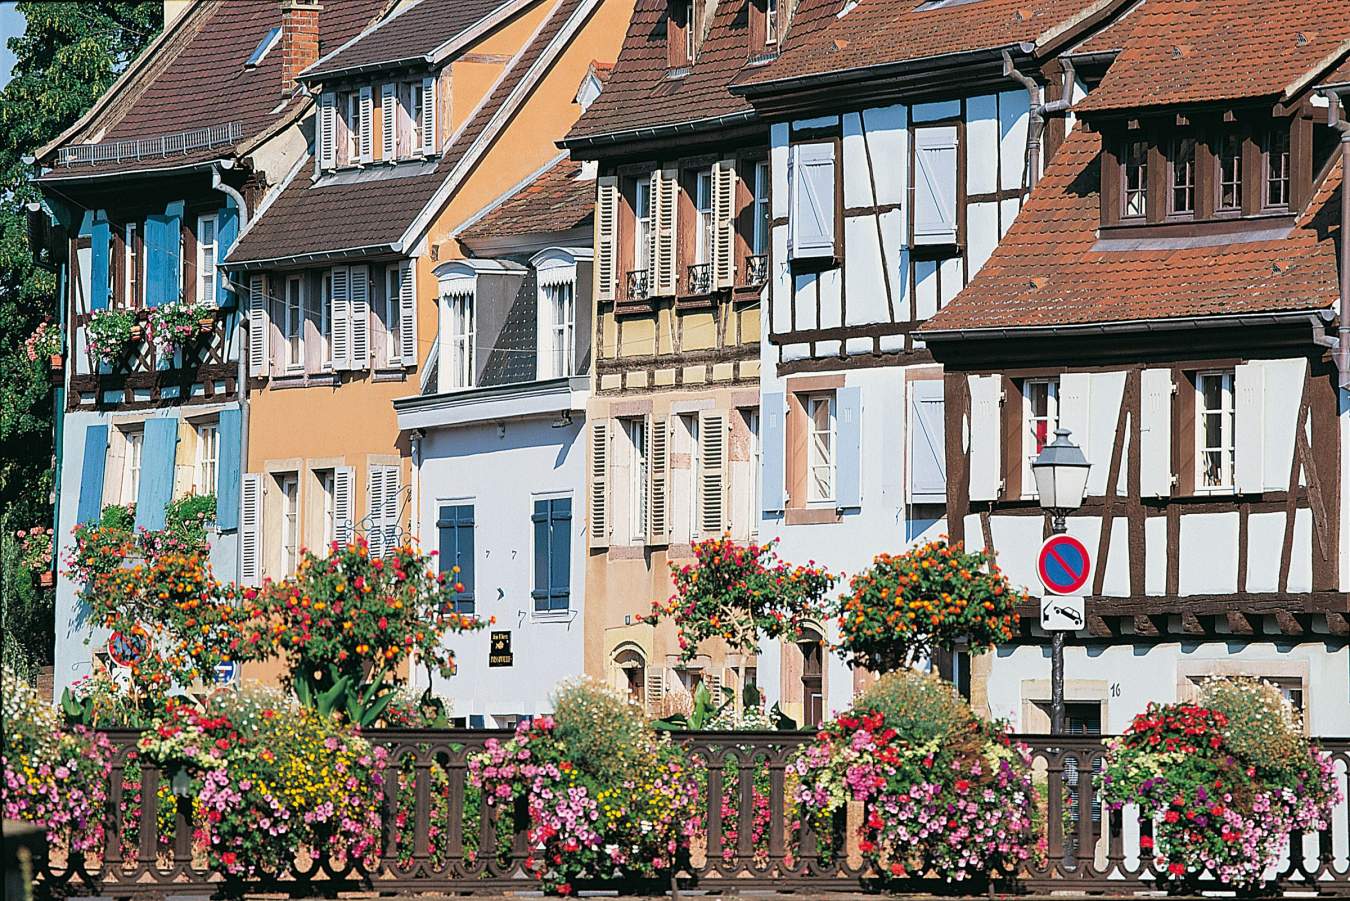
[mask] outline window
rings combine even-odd
[[[320,295],[319,335],[321,346],[321,357],[322,365],[326,368],[331,368],[333,360],[332,323],[332,270],[324,270],[320,278]]]
[[[560,281],[544,285],[541,290],[545,304],[547,332],[544,336],[540,378],[556,378],[574,375],[575,347],[575,285],[573,281]]]
[[[823,638],[813,635],[811,639],[797,643],[803,659],[801,679],[804,727],[811,728],[819,726],[823,721],[824,708],[823,697],[824,667]]]
[[[355,164],[360,158],[360,141],[363,124],[361,120],[361,101],[359,92],[354,91],[346,95],[346,125],[346,164]]]
[[[1175,214],[1193,214],[1195,210],[1195,179],[1196,143],[1195,138],[1181,138],[1173,143],[1171,158],[1171,212]]]
[[[197,427],[197,451],[195,489],[198,494],[216,494],[218,485],[219,439],[218,427],[216,423],[202,425]]]
[[[699,417],[695,415],[682,415],[678,417],[683,430],[684,445],[687,450],[689,459],[685,486],[683,492],[688,499],[687,535],[691,538],[699,533],[699,496],[701,455]]]
[[[834,398],[833,394],[810,395],[806,399],[806,410],[808,418],[808,502],[833,502],[835,494],[836,474],[836,422]]]
[[[288,576],[294,573],[298,563],[299,541],[299,484],[297,476],[293,473],[283,475],[278,478],[281,503],[281,571],[283,576]]]
[[[777,43],[778,35],[778,0],[765,0],[765,41],[766,45],[772,45]]]
[[[140,270],[138,240],[138,223],[132,222],[126,224],[124,230],[124,307],[133,308],[139,306],[140,282]]]
[[[750,483],[747,493],[749,508],[746,513],[747,530],[750,535],[756,534],[758,530],[761,490],[760,484],[761,458],[760,427],[760,414],[757,408],[742,410],[742,416],[748,435],[749,462],[748,475]]]
[[[405,84],[405,107],[409,118],[410,152],[414,154],[419,153],[423,143],[422,125],[423,121],[423,109],[426,99],[421,81],[416,81]]]
[[[651,230],[651,184],[649,179],[639,179],[635,181],[634,204],[635,227],[634,234],[634,271],[646,271],[649,265],[648,255]]]
[[[1134,141],[1126,144],[1122,159],[1123,195],[1123,205],[1122,216],[1128,218],[1138,218],[1146,215],[1148,180],[1148,144],[1142,141]]]
[[[697,45],[697,0],[686,0],[684,8],[685,64],[692,64],[695,60]]]
[[[139,431],[125,432],[125,460],[121,499],[124,505],[136,502],[139,492],[144,432]]]
[[[304,303],[303,276],[293,274],[286,279],[286,291],[284,299],[283,334],[286,351],[286,367],[291,370],[304,369],[303,339]]]
[[[385,361],[390,362],[401,359],[401,294],[403,269],[396,265],[391,265],[385,269],[386,279],[383,320],[385,327],[386,342],[385,351]]]
[[[754,179],[753,186],[754,194],[752,242],[752,254],[763,255],[768,251],[771,217],[770,196],[770,171],[768,162],[756,162],[754,170]]]
[[[534,501],[532,518],[533,532],[533,560],[534,570],[532,595],[535,612],[551,612],[568,610],[570,602],[571,521],[571,498],[538,499]]]
[[[1237,134],[1228,134],[1222,138],[1218,152],[1218,188],[1217,209],[1222,212],[1241,211],[1242,204],[1243,139]]]
[[[474,383],[475,367],[475,325],[474,292],[470,289],[447,294],[444,300],[449,327],[448,368],[451,387],[458,388],[472,387]]]
[[[712,170],[701,170],[696,174],[695,187],[695,208],[698,221],[694,263],[705,264],[709,261],[713,238],[714,221],[712,195]]]
[[[336,478],[334,470],[321,470],[317,474],[321,490],[322,516],[322,547],[331,548],[332,544],[336,539],[338,533],[337,510],[335,499],[336,491]]]
[[[630,483],[628,487],[629,505],[629,535],[633,542],[644,540],[646,532],[649,477],[648,467],[647,422],[645,418],[629,418],[621,420],[629,443],[631,462],[629,469]]]
[[[215,215],[199,216],[197,223],[197,263],[198,285],[197,299],[199,303],[214,303],[216,298],[217,284],[217,219]]]
[[[1023,386],[1025,417],[1027,427],[1026,440],[1026,456],[1030,459],[1039,454],[1046,444],[1053,440],[1054,432],[1059,425],[1058,398],[1059,379],[1028,379]]]
[[[1228,490],[1232,489],[1235,457],[1234,422],[1233,370],[1198,373],[1196,377],[1197,403],[1196,439],[1197,443],[1197,487],[1201,490]]]
[[[1264,203],[1268,207],[1287,207],[1290,202],[1290,161],[1289,130],[1281,128],[1274,128],[1267,133],[1264,148],[1264,155],[1266,171]]]
[[[445,504],[439,507],[437,523],[439,547],[439,565],[447,580],[456,586],[452,612],[463,614],[474,614],[476,605],[475,598],[475,527],[473,504]]]

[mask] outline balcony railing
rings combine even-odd
[[[368,730],[364,737],[389,749],[385,785],[407,784],[409,791],[387,793],[383,812],[384,851],[369,869],[331,857],[325,848],[307,848],[286,872],[233,885],[238,894],[273,893],[299,897],[331,897],[337,891],[400,894],[498,895],[532,884],[523,868],[529,850],[525,807],[481,805],[468,789],[468,759],[493,738],[509,738],[507,730]],[[676,875],[679,887],[704,891],[792,891],[799,897],[876,891],[875,873],[858,862],[857,831],[865,812],[856,804],[839,811],[833,822],[821,824],[790,797],[788,767],[798,749],[814,740],[813,732],[685,732],[672,736],[707,777],[700,789],[691,865]],[[1032,750],[1045,852],[987,887],[974,880],[965,892],[974,898],[1001,891],[1047,896],[1055,893],[1128,897],[1167,889],[1166,875],[1139,839],[1153,834],[1153,824],[1132,807],[1113,810],[1100,805],[1094,781],[1081,775],[1100,771],[1106,748],[1099,736],[1019,736]],[[132,730],[107,731],[115,749],[102,848],[82,854],[52,854],[39,876],[44,894],[155,897],[210,893],[220,887],[191,849],[193,805],[190,798],[178,799],[175,810],[162,811],[164,774],[144,760],[132,762],[139,733]],[[1344,801],[1333,810],[1332,826],[1320,833],[1292,836],[1269,891],[1342,897],[1350,892],[1350,863],[1344,851],[1348,807]],[[962,887],[919,876],[901,887],[907,892],[958,895]],[[1350,738],[1317,741],[1340,771],[1350,762]],[[638,893],[672,888],[601,881],[583,888]],[[1206,891],[1229,888],[1207,878],[1196,888]]]
[[[765,283],[768,278],[768,254],[754,254],[746,257],[745,264],[745,279],[744,284],[748,286],[756,286]]]
[[[693,295],[706,294],[712,291],[712,266],[708,263],[688,265],[686,283],[687,293]]]
[[[627,279],[625,295],[625,300],[646,300],[650,295],[649,270],[635,270],[627,273]]]

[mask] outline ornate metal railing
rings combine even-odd
[[[646,300],[650,294],[649,270],[635,270],[627,273],[625,300]]]
[[[490,737],[506,738],[505,730],[373,730],[367,737],[388,747],[383,853],[372,869],[330,859],[315,848],[283,877],[228,887],[235,892],[287,893],[292,897],[332,896],[335,892],[486,894],[527,887],[525,812],[482,805],[468,778],[468,760]],[[861,858],[854,837],[863,812],[855,804],[818,833],[789,794],[791,758],[814,735],[806,732],[676,733],[675,737],[706,776],[699,803],[703,812],[689,867],[676,876],[677,886],[711,892],[770,890],[808,897],[876,889],[875,875]],[[1164,889],[1152,858],[1140,851],[1140,836],[1151,835],[1154,826],[1129,807],[1113,812],[1099,803],[1087,774],[1098,770],[1106,748],[1098,737],[1021,736],[1032,749],[1046,853],[1041,860],[990,886],[970,885],[966,894],[1002,891],[1105,894],[1123,897]],[[140,770],[139,785],[125,783],[137,736],[131,731],[108,732],[117,751],[111,779],[107,845],[101,854],[49,860],[41,875],[42,886],[52,894],[96,894],[112,898],[196,894],[220,888],[191,850],[191,799],[176,798],[172,817],[159,815],[160,772],[147,765]],[[1270,892],[1335,896],[1350,895],[1350,807],[1340,804],[1327,831],[1292,837]],[[920,893],[961,894],[957,887],[921,878],[887,888]],[[1350,762],[1350,739],[1321,739],[1343,779]],[[661,891],[672,886],[604,884],[589,887],[624,891]],[[124,822],[121,801],[138,791],[140,802]],[[172,836],[162,837],[158,829],[173,818]]]
[[[696,295],[709,293],[712,289],[712,264],[704,263],[702,264],[693,264],[688,266],[686,279],[687,293]]]
[[[746,257],[745,266],[745,285],[750,286],[760,285],[768,280],[768,254],[755,254]]]

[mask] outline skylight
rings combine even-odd
[[[247,69],[257,67],[280,38],[281,28],[277,26],[270,29],[262,38],[244,65]]]

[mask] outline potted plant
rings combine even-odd
[[[209,335],[214,322],[214,309],[205,303],[181,300],[156,306],[151,310],[148,325],[151,339],[160,353],[171,355],[177,350],[183,348],[200,335]]]
[[[25,350],[29,360],[34,363],[47,358],[53,371],[58,372],[63,369],[63,336],[60,329],[47,320],[43,320],[25,341]]]
[[[120,361],[132,343],[139,340],[141,336],[141,328],[136,321],[134,311],[119,309],[104,309],[95,311],[91,314],[86,327],[87,341],[90,350],[100,362],[111,365]]]
[[[52,529],[38,526],[28,530],[20,530],[15,534],[20,546],[19,552],[21,565],[28,569],[41,587],[48,588],[54,584],[54,574],[52,568],[53,553],[52,540]]]

